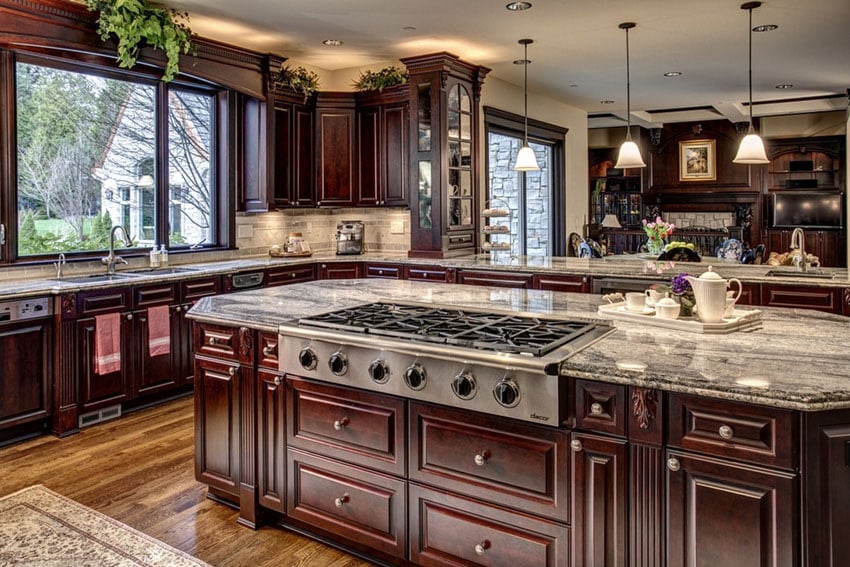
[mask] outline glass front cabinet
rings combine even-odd
[[[477,201],[478,197],[479,109],[480,93],[484,78],[490,69],[466,63],[448,52],[402,59],[409,72],[411,118],[413,122],[411,130],[411,187],[411,243],[410,256],[440,258],[474,253],[476,248]]]

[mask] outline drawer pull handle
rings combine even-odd
[[[681,467],[680,461],[676,457],[672,457],[667,460],[667,466],[670,471],[675,472],[679,471]]]
[[[341,419],[334,421],[333,426],[336,431],[340,431],[346,427],[350,422],[349,418],[345,417]]]
[[[296,276],[296,272],[295,274],[294,272],[290,274],[290,276],[291,278],[295,278]]]
[[[209,346],[216,346],[216,340],[214,337],[210,337],[208,341]]]
[[[280,386],[282,382],[281,377],[279,376],[275,376],[273,380],[274,385],[276,386]]]
[[[228,370],[229,375],[231,376],[235,376],[237,372],[237,367],[230,367]]]
[[[475,545],[475,553],[479,556],[483,556],[486,550],[491,547],[490,541],[485,539],[481,542]]]
[[[350,499],[348,494],[346,493],[342,495],[342,496],[335,499],[334,502],[335,507],[340,508],[342,508],[344,504],[349,502]]]
[[[474,456],[474,462],[478,467],[484,466],[489,458],[490,458],[491,454],[489,450],[485,450],[480,453]]]
[[[718,428],[718,433],[721,438],[725,440],[729,440],[733,438],[734,434],[733,428],[727,425],[723,425]]]
[[[574,452],[578,452],[582,451],[583,447],[583,446],[580,440],[576,439],[575,439],[571,441],[570,445],[572,449]]]
[[[602,414],[604,410],[603,406],[599,403],[597,402],[593,402],[590,407],[590,414],[594,416],[598,416]]]
[[[264,347],[262,352],[265,357],[268,357],[275,353],[275,347],[274,347],[270,345],[265,347]]]

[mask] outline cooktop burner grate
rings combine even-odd
[[[410,341],[424,341],[474,349],[523,354],[538,357],[576,340],[596,328],[598,324],[581,321],[501,314],[440,307],[384,303],[372,303],[300,319],[298,326],[328,328],[350,333],[366,334]]]

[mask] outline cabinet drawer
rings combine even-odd
[[[399,475],[404,475],[406,457],[404,423],[404,400],[310,382],[290,377],[287,381],[287,441],[289,445],[360,465]]]
[[[405,279],[409,280],[420,281],[450,282],[452,278],[451,268],[444,268],[436,266],[405,266]]]
[[[625,386],[601,383],[583,380],[575,380],[575,408],[576,428],[622,436],[626,435],[626,390]]]
[[[792,411],[733,402],[707,399],[681,395],[670,395],[668,445],[728,458],[735,458],[751,462],[793,469],[797,462],[798,433]]]
[[[173,284],[161,283],[142,286],[135,286],[133,289],[133,302],[134,308],[142,308],[159,305],[175,303],[178,301],[177,292],[177,287]]]
[[[370,278],[402,279],[402,266],[395,264],[381,264],[365,263],[365,277]]]
[[[543,275],[539,274],[533,276],[533,287],[537,289],[553,291],[584,293],[589,293],[590,289],[589,277],[585,276],[573,276]]]
[[[841,298],[841,290],[837,288],[826,288],[811,286],[786,286],[762,284],[761,289],[761,304],[765,306],[814,309],[838,314],[842,313]]]
[[[294,449],[287,448],[287,474],[288,479],[287,514],[290,518],[306,523],[333,534],[370,547],[392,556],[404,558],[406,537],[405,528],[406,519],[405,484],[403,480],[379,474]]]
[[[427,566],[458,565],[477,565],[513,567],[526,566],[568,567],[570,563],[569,550],[570,530],[565,526],[436,491],[411,483],[409,488],[410,560],[417,565]]]
[[[458,410],[454,410],[410,403],[410,455],[409,478],[428,484],[566,522],[569,516],[569,496],[568,435],[562,431],[519,424]]]
[[[116,288],[93,292],[86,292],[77,294],[76,304],[78,316],[93,315],[111,311],[126,309],[130,309],[130,286],[122,288]]]
[[[232,360],[239,360],[239,329],[232,327],[228,327],[205,324],[196,324],[194,341],[197,353]]]
[[[533,278],[532,274],[520,273],[476,271],[466,270],[462,270],[458,272],[458,283],[472,285],[476,285],[528,289],[532,287],[532,282]]]
[[[306,264],[300,265],[273,268],[269,268],[266,272],[266,286],[271,287],[295,283],[312,281],[316,279],[315,264]]]
[[[361,264],[357,262],[339,262],[335,263],[324,263],[319,266],[319,279],[353,279],[361,277]]]
[[[188,280],[180,282],[181,301],[191,301],[203,297],[220,293],[221,283],[219,276]]]
[[[279,369],[278,340],[278,335],[275,333],[261,332],[259,335],[259,342],[258,365],[278,372]]]

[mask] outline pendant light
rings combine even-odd
[[[527,77],[527,69],[530,62],[527,57],[527,48],[529,44],[533,43],[533,39],[521,39],[517,42],[524,46],[524,59],[514,61],[514,64],[519,64],[523,65],[524,71],[524,133],[523,144],[518,153],[516,162],[513,168],[516,171],[538,171],[540,168],[537,162],[535,154],[528,144],[528,113],[527,102],[528,98]]]
[[[748,79],[749,91],[749,125],[747,134],[741,141],[737,154],[733,160],[733,163],[746,164],[764,164],[769,163],[765,150],[763,141],[755,132],[753,124],[752,109],[752,40],[753,36],[752,15],[752,10],[761,6],[761,2],[748,2],[741,5],[741,9],[749,11],[749,74]]]
[[[631,139],[630,124],[630,66],[629,43],[629,30],[637,26],[632,22],[624,22],[619,25],[619,29],[625,30],[626,34],[627,104],[627,125],[626,138],[620,148],[617,162],[614,167],[618,169],[639,168],[646,167],[645,163],[642,159],[638,145]]]

